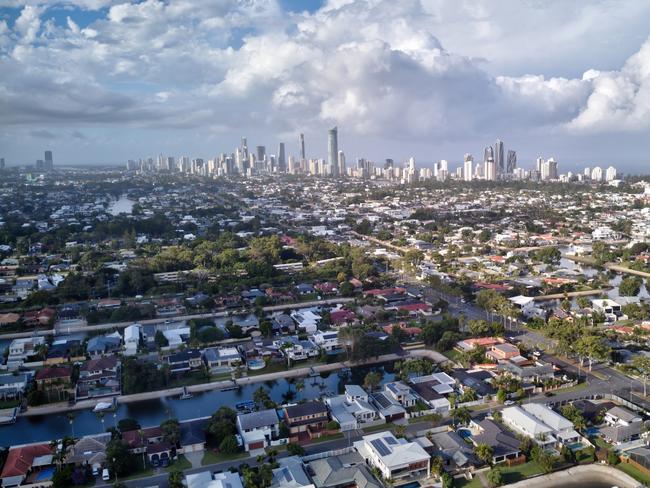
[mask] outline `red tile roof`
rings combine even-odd
[[[49,444],[39,444],[13,448],[10,449],[0,478],[6,478],[16,476],[25,476],[29,471],[31,469],[34,458],[52,454],[52,450]]]
[[[35,378],[37,381],[49,379],[64,378],[70,378],[72,371],[70,367],[48,367],[37,371]]]

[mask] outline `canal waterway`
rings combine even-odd
[[[72,426],[65,414],[30,417],[18,417],[14,424],[0,426],[0,446],[14,445],[59,439],[74,432],[75,437],[103,432],[107,428],[115,426],[121,418],[134,418],[144,427],[158,425],[167,418],[175,418],[182,420],[209,416],[222,406],[234,408],[237,403],[252,400],[253,392],[262,385],[267,390],[272,400],[279,404],[313,399],[341,393],[346,384],[362,384],[366,374],[371,371],[378,371],[382,373],[382,384],[395,380],[392,365],[388,364],[353,368],[350,376],[341,378],[336,372],[321,374],[315,377],[304,377],[291,383],[284,379],[268,382],[255,383],[242,386],[239,390],[222,391],[218,390],[194,394],[193,398],[182,400],[177,397],[166,397],[155,400],[120,404],[115,412],[106,412],[103,418],[90,410],[73,411],[74,417]],[[302,389],[297,391],[297,384],[302,381]],[[289,391],[293,392],[293,398],[286,397]]]

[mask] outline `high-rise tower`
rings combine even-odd
[[[507,156],[507,163],[506,172],[509,174],[515,173],[514,172],[517,166],[517,156],[516,151],[512,150],[509,150]]]
[[[504,146],[501,140],[497,139],[495,143],[494,150],[494,155],[493,155],[496,167],[497,174],[501,174],[505,172],[504,157]]]
[[[338,160],[338,135],[337,126],[328,131],[328,161],[330,168],[331,173],[334,177],[339,175]]]
[[[52,170],[53,168],[53,155],[52,151],[47,150],[49,151],[45,151],[44,158],[44,169],[47,170]]]
[[[277,167],[279,172],[285,172],[286,170],[285,148],[285,144],[281,141],[279,144],[277,159]]]
[[[300,156],[300,160],[302,161],[306,159],[305,152],[305,145],[304,134],[300,132],[299,136]]]

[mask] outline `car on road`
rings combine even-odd
[[[516,402],[512,400],[508,400],[504,402],[505,407],[506,406],[510,406],[515,404]]]
[[[550,397],[554,396],[554,393],[549,391],[548,391],[544,393],[545,398],[546,397]]]

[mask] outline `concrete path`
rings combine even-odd
[[[184,454],[186,458],[191,464],[193,469],[199,468],[203,465],[201,463],[205,452],[203,451],[200,451],[196,452],[192,452],[186,453]]]

